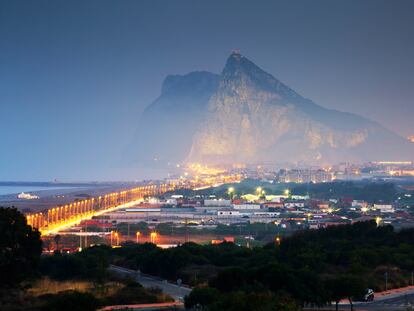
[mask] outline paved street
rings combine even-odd
[[[187,295],[191,292],[191,288],[176,285],[160,278],[144,275],[142,273],[138,274],[137,271],[132,270],[117,266],[111,265],[109,270],[116,272],[120,274],[128,275],[135,278],[138,283],[142,284],[146,288],[158,287],[165,293],[170,295],[177,301],[181,300]]]
[[[381,297],[377,299],[372,302],[364,303],[358,303],[357,306],[362,309],[379,310],[385,310],[383,309],[392,310],[396,310],[407,309],[411,310],[412,306],[414,306],[414,291],[410,291],[410,292],[393,295],[391,295],[388,297]]]
[[[356,310],[414,310],[414,289],[412,288],[402,291],[390,291],[390,293],[385,295],[381,295],[375,298],[374,302],[355,302],[354,306]],[[340,305],[340,309],[343,310],[350,308],[349,304],[345,303]]]

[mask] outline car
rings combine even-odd
[[[367,290],[366,288],[366,292],[364,296],[364,301],[369,302],[374,300],[375,294],[374,296],[374,291],[372,289],[368,288]]]

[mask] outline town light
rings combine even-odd
[[[138,230],[136,233],[136,243],[139,243],[139,238],[141,234]]]
[[[157,232],[151,232],[150,236],[151,240],[152,241],[150,242],[155,244],[156,242],[157,236],[158,236]]]
[[[279,245],[280,245],[281,241],[281,239],[278,235],[275,240],[276,244]]]
[[[377,226],[380,226],[382,219],[382,218],[378,216],[377,218],[376,216],[376,222]]]
[[[290,194],[290,190],[288,189],[287,188],[284,192],[285,196],[289,196]]]
[[[119,246],[119,233],[118,232],[114,232],[114,236],[116,240],[116,246]]]

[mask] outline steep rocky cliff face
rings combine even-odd
[[[181,76],[170,76],[165,79],[160,97],[145,110],[141,118],[133,150],[130,154],[141,163],[164,164],[181,162],[185,160],[189,162],[218,163],[302,162],[312,164],[337,163],[343,161],[360,162],[386,160],[414,160],[414,145],[376,123],[356,115],[324,108],[303,97],[238,53],[234,53],[229,57],[221,75],[204,72],[196,72]]]
[[[402,138],[388,131],[376,123],[352,114],[326,109],[301,96],[269,74],[262,70],[242,55],[235,53],[230,56],[222,73],[218,89],[212,96],[208,105],[208,111],[204,122],[194,136],[192,147],[187,160],[191,162],[198,161],[209,163],[228,163],[241,162],[245,163],[276,162],[335,163],[341,161],[355,161],[412,159],[414,149]]]

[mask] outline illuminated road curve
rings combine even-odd
[[[106,213],[114,211],[118,209],[131,207],[143,201],[142,200],[142,199],[130,202],[117,206],[103,210],[99,210],[92,213],[88,215],[84,215],[84,216],[77,219],[70,220],[66,221],[61,224],[56,224],[53,228],[49,229],[42,229],[41,231],[42,235],[50,235],[57,234],[58,232],[63,230],[74,226],[78,224],[82,221],[85,220],[90,219],[95,216],[99,216]]]
[[[213,187],[222,184],[235,182],[239,182],[243,177],[239,174],[232,174],[203,178],[197,178],[194,180],[182,180],[158,184],[149,184],[134,188],[118,192],[110,193],[106,195],[79,201],[75,201],[69,204],[55,207],[40,213],[30,214],[26,214],[27,223],[31,226],[38,229],[42,235],[51,235],[80,223],[82,221],[119,209],[133,206],[142,201],[145,197],[158,195],[179,189],[199,189]]]

